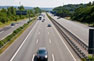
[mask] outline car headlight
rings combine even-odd
[[[47,58],[47,55],[44,57]]]

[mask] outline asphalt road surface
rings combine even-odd
[[[1,61],[34,61],[35,56],[38,49],[38,48],[43,47],[47,49],[48,53],[48,61],[79,61],[79,58],[76,58],[73,54],[72,52],[64,41],[61,36],[58,32],[55,27],[52,23],[48,18],[45,13],[43,13],[45,16],[45,20],[43,23],[42,20],[37,20],[35,24],[26,37],[20,45],[18,49],[17,50],[16,49],[14,53],[11,51],[8,50],[14,50],[14,49],[16,46],[13,47],[12,45],[15,45],[13,44],[12,43],[11,48],[10,46],[2,55],[1,53],[0,60]],[[48,24],[51,24],[51,27],[47,27]],[[11,57],[9,53],[13,54],[12,56],[11,54]],[[23,38],[22,36],[19,38]]]
[[[15,30],[26,23],[27,23],[28,19],[24,20],[23,20],[16,23],[15,24],[14,26],[9,25],[5,27],[0,29],[0,40],[4,39],[4,38],[10,34]]]
[[[43,22],[40,20],[37,21],[37,22],[30,32],[27,36],[27,37],[19,48],[11,59],[10,61],[34,61],[34,58],[38,49],[38,48],[43,47],[45,47],[47,49],[48,53],[48,61],[76,61],[76,59],[72,54],[66,45],[61,37],[58,33],[53,24],[49,21],[47,17],[44,18],[47,19]],[[47,27],[48,24],[50,24],[53,26],[51,27]]]
[[[90,27],[86,25],[76,22],[72,21],[62,18],[59,18],[58,20],[58,16],[53,16],[53,15],[49,13],[49,15],[53,18],[59,23],[63,26],[68,30],[71,32],[81,40],[86,44],[88,45],[88,42],[89,38],[88,40],[89,36],[89,29],[92,29],[92,27]],[[93,29],[94,29],[94,28],[93,28]]]

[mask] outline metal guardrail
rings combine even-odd
[[[82,58],[88,59],[86,55],[85,53],[84,55],[84,51],[83,53],[80,48],[79,49],[77,45],[76,47],[76,43],[75,45],[74,42],[63,32],[66,31],[72,38],[78,42],[80,46],[81,45],[86,51],[88,50],[88,46],[79,39],[65,28],[57,22],[52,18],[50,16],[50,19],[57,29],[64,38],[72,48],[79,57]],[[64,31],[62,30],[63,28],[64,30]]]
[[[78,38],[73,34],[61,25],[53,19],[54,21],[55,22],[66,31],[69,35],[81,45],[84,49],[88,51],[88,46]]]

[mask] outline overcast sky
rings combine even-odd
[[[0,6],[6,6],[4,5],[13,6],[19,6],[20,5],[32,7],[54,7],[61,6],[67,4],[74,4],[87,3],[91,1],[91,2],[94,1],[94,0],[0,0]]]

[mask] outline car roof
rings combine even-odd
[[[42,47],[37,50],[46,50],[46,48]]]

